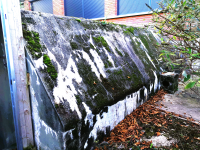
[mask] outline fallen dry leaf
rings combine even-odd
[[[156,132],[156,133],[158,137],[161,133],[160,132]]]
[[[140,142],[136,142],[135,144],[136,146],[140,145]]]

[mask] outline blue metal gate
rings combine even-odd
[[[118,0],[118,15],[123,15],[135,13],[147,12],[151,10],[144,4],[146,3],[150,5],[153,9],[158,8],[158,6],[157,2],[161,1],[159,0]]]
[[[104,17],[104,0],[85,0],[84,3],[84,18],[90,19],[95,18],[99,18]]]
[[[68,16],[81,17],[89,19],[96,18],[104,17],[104,0],[65,0],[65,15]]]
[[[83,9],[83,0],[65,0],[65,15],[67,16],[82,17],[84,16]]]

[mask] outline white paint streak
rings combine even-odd
[[[58,67],[58,68],[57,87],[54,87],[53,92],[53,93],[55,100],[54,100],[56,104],[58,104],[65,99],[68,101],[71,109],[73,111],[75,110],[80,119],[82,118],[82,115],[78,107],[76,100],[75,94],[77,94],[77,90],[75,88],[73,84],[73,80],[75,80],[79,85],[82,81],[82,79],[80,76],[78,72],[78,70],[75,64],[75,63],[71,57],[69,58],[68,63],[66,70],[63,70],[59,63],[56,60],[55,56],[49,51],[48,50],[48,54],[50,58],[50,59],[56,62]],[[63,80],[65,77],[65,84],[62,83],[64,82]],[[73,72],[72,70],[73,68]]]
[[[151,58],[148,54],[146,50],[145,52],[148,58],[156,70],[156,67]]]
[[[88,106],[83,102],[82,103],[83,105],[87,114],[87,116],[85,118],[85,123],[86,125],[88,120],[91,128],[93,125],[93,118],[94,114],[93,116],[92,112]]]
[[[125,116],[130,114],[132,111],[136,109],[137,103],[137,97],[139,92],[136,92],[126,97],[126,99],[117,103],[113,105],[108,107],[108,112],[106,113],[105,111],[100,117],[100,114],[96,115],[96,119],[97,119],[96,123],[93,128],[93,129],[90,133],[89,138],[92,137],[94,138],[94,141],[97,137],[97,132],[98,130],[103,131],[106,135],[106,128],[109,127],[111,131],[119,122],[123,120]],[[84,146],[85,149],[87,146],[87,140]],[[91,113],[89,110],[87,114],[89,114]],[[88,109],[86,106],[86,108],[85,108],[87,112]],[[124,111],[124,112],[122,111],[123,109]],[[85,105],[83,106],[85,107]]]
[[[38,150],[42,144],[40,141],[40,136],[41,132],[40,132],[42,127],[46,128],[45,129],[46,134],[50,134],[57,139],[58,139],[58,135],[57,135],[56,131],[53,130],[47,125],[46,124],[43,120],[42,121],[39,115],[38,108],[38,103],[36,99],[35,98],[35,92],[33,88],[31,87],[33,86],[30,86],[32,103],[32,109],[35,111],[32,111],[32,114],[34,122],[35,138],[35,140],[37,147]]]
[[[42,69],[44,69],[43,57],[40,58],[36,60],[35,61],[35,66],[38,70],[41,66]]]
[[[154,70],[153,72],[155,77],[154,87],[154,91],[155,93],[158,87],[158,79],[156,74]]]
[[[161,43],[161,38],[157,35],[159,34],[154,33],[153,29],[152,31],[151,29],[150,31],[156,39],[158,43]]]
[[[148,51],[144,44],[143,43],[138,37],[137,40],[141,43],[140,48],[144,50],[146,55],[148,58],[150,62],[151,62],[155,69],[156,69],[156,67],[148,53]]]
[[[151,93],[153,88],[153,84],[154,83],[150,84],[150,93]]]
[[[83,58],[88,62],[91,67],[92,70],[96,75],[99,79],[100,81],[100,74],[97,69],[93,61],[92,61],[87,53],[83,51],[81,51],[83,55]]]
[[[88,145],[88,138],[84,146],[84,149],[86,149]]]
[[[54,138],[58,139],[57,133],[53,130],[47,125],[46,124],[43,120],[40,120],[40,123],[45,129],[46,134],[52,134]]]
[[[145,101],[147,101],[148,92],[146,87],[144,87],[144,93]]]
[[[36,81],[37,85],[40,85],[39,78],[38,76],[35,68],[29,60],[27,58],[27,62],[28,61],[31,68],[32,71],[33,69],[32,74],[33,76],[33,72],[34,72],[37,79]]]
[[[103,77],[106,78],[106,76],[104,68],[104,64],[97,52],[94,50],[90,49],[90,52],[94,58],[94,62],[97,64],[95,65],[99,67],[98,68]]]
[[[112,58],[109,54],[105,48],[103,48],[106,55],[107,55],[108,59],[108,61],[112,63],[113,67],[114,69],[115,67],[115,66],[114,62]]]
[[[64,140],[67,134],[70,135],[70,138],[73,139],[73,136],[72,131],[75,129],[70,129],[72,130],[69,130],[63,133],[63,138]]]

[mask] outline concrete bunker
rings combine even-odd
[[[37,12],[21,11],[24,36],[26,42],[27,64],[30,76],[30,90],[35,141],[37,148],[78,150],[83,149],[91,149],[95,140],[100,140],[122,120],[128,114],[129,114],[140,105],[147,101],[149,96],[157,91],[160,87],[159,72],[162,71],[159,63],[156,58],[158,54],[154,45],[157,42],[155,33],[141,28],[134,28],[110,23],[102,25],[101,22],[70,17],[63,17]]]

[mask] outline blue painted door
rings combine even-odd
[[[123,15],[135,13],[147,12],[151,10],[144,4],[146,3],[152,7],[153,9],[158,8],[158,6],[156,2],[161,1],[159,0],[118,0],[118,15]]]
[[[36,1],[32,2],[32,7],[33,11],[43,12],[48,13],[52,13],[53,15],[53,5],[52,0],[38,0],[40,1]]]

